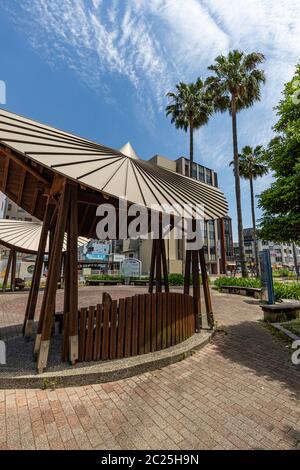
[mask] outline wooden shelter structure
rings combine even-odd
[[[61,268],[64,234],[67,233],[67,244],[65,268],[64,313],[62,348],[62,359],[68,359],[73,364],[79,360],[105,359],[142,353],[158,349],[177,342],[200,330],[201,324],[199,266],[201,266],[205,302],[209,326],[213,327],[213,317],[203,249],[186,252],[185,282],[183,295],[169,293],[165,247],[161,234],[158,240],[153,241],[151,268],[148,299],[135,297],[113,302],[78,310],[77,237],[97,238],[96,229],[99,219],[96,215],[96,209],[100,204],[109,203],[119,211],[119,200],[125,201],[128,209],[133,203],[147,209],[149,219],[154,205],[161,207],[160,213],[168,212],[168,207],[186,207],[187,203],[194,205],[199,204],[204,206],[204,218],[208,220],[225,217],[228,207],[224,195],[219,189],[141,160],[125,155],[121,152],[71,134],[0,109],[0,189],[11,199],[32,215],[43,221],[43,225],[38,252],[38,259],[44,255],[48,231],[50,232],[49,247],[49,269],[35,344],[38,372],[42,372],[47,365],[58,277]],[[193,297],[189,295],[191,274],[193,282]],[[193,219],[193,212],[187,215]]]

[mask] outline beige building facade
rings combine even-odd
[[[209,274],[218,274],[223,273],[234,268],[235,263],[234,256],[231,221],[230,216],[223,219],[206,221],[204,229],[204,247]],[[150,269],[152,240],[125,240],[119,244],[119,251],[125,254],[125,256],[140,259],[142,263],[142,273],[145,275],[149,274]],[[170,235],[170,239],[165,240],[169,272],[183,274],[184,270],[184,255],[185,251],[184,240],[178,240],[174,239],[174,230]],[[150,163],[184,175],[189,177],[190,171],[190,163],[187,158],[181,157],[176,160],[172,160],[162,155],[155,155],[149,161]],[[218,180],[216,172],[197,163],[193,164],[193,177],[203,183],[217,187],[218,185]]]

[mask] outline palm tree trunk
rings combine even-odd
[[[193,156],[194,150],[193,145],[193,133],[194,131],[193,122],[194,121],[190,120],[189,131],[190,129],[190,176],[192,179],[193,175]]]
[[[256,226],[255,207],[254,192],[253,183],[253,179],[251,175],[249,179],[250,183],[251,203],[252,222],[253,230],[253,236],[254,250],[255,256],[256,274],[258,278],[260,274],[259,258],[258,251],[258,246],[256,232]]]
[[[240,260],[242,273],[242,277],[248,277],[247,266],[246,268],[245,251],[244,245],[243,226],[242,216],[241,197],[239,166],[238,144],[237,137],[237,130],[236,107],[236,103],[234,97],[232,99],[232,122],[233,142],[234,164],[235,186],[236,199],[237,211],[238,233],[239,249]]]

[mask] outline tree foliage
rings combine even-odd
[[[264,154],[264,160],[274,176],[274,181],[271,186],[260,195],[259,201],[259,205],[263,210],[263,215],[260,224],[260,237],[264,239],[272,240],[280,242],[300,242],[300,98],[300,63],[296,68],[296,72],[294,78],[286,84],[283,93],[283,98],[276,108],[279,119],[274,128],[276,135],[269,144]]]

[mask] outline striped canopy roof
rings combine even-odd
[[[110,197],[126,199],[130,202],[145,206],[150,209],[155,205],[164,205],[184,207],[185,204],[204,205],[204,219],[215,219],[224,217],[228,211],[228,206],[224,195],[220,189],[214,187],[139,159],[135,155],[125,154],[121,152],[71,134],[0,109],[0,143],[21,155],[57,173],[76,181],[83,186],[90,187]]]
[[[42,229],[42,224],[37,222],[18,221],[16,220],[0,219],[0,245],[16,248],[17,251],[27,253],[33,254],[37,253]],[[89,240],[83,237],[78,237],[78,247],[86,244]],[[65,235],[63,250],[66,251],[67,240],[67,236]],[[45,252],[48,253],[48,240]]]

